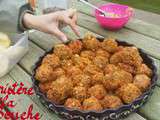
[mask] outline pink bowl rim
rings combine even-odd
[[[99,11],[95,9],[95,16],[98,16],[99,18],[99,16],[104,18],[117,19],[125,18],[129,17],[129,18],[133,16],[134,12],[134,9],[131,7],[123,4],[111,3],[107,3],[105,4],[98,5],[98,8],[100,8],[104,6],[115,5],[119,5],[124,6],[130,8],[131,12],[131,15],[127,15],[127,14],[124,16],[119,17],[115,18],[117,17],[114,18],[109,16],[101,16],[96,14],[96,11]]]

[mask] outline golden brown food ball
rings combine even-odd
[[[134,84],[130,83],[128,84],[123,85],[121,88],[119,88],[117,92],[116,92],[119,97],[123,100],[123,102],[128,104],[132,102],[142,94],[141,90],[136,86]]]
[[[48,82],[40,83],[39,84],[40,90],[45,93],[50,89],[52,81],[46,81]]]
[[[45,56],[42,62],[42,64],[48,64],[54,68],[58,67],[60,65],[60,61],[59,57],[54,54],[47,54],[49,55]]]
[[[102,56],[106,58],[109,58],[110,56],[110,54],[106,51],[102,49],[98,49],[96,52],[96,56]]]
[[[78,86],[85,87],[87,88],[91,86],[91,77],[85,74],[78,74],[74,76],[73,75],[72,79],[74,86]]]
[[[107,64],[104,69],[104,73],[107,74],[112,73],[120,69],[115,65],[113,64]]]
[[[125,84],[131,83],[133,81],[133,77],[132,74],[123,70],[119,70],[112,73],[108,74],[107,73],[104,77],[103,82],[106,88],[106,89],[110,90],[114,90]]]
[[[83,104],[83,108],[84,110],[88,110],[91,111],[89,110],[94,111],[101,111],[103,109],[101,105],[99,100],[94,97],[90,97],[90,98],[84,100]]]
[[[70,49],[71,49],[73,54],[78,54],[81,50],[83,46],[82,47],[82,42],[78,40],[74,41],[72,41],[72,42],[68,44],[70,45],[68,45]]]
[[[121,69],[133,74],[135,74],[136,69],[135,71],[135,69],[136,68],[128,64],[122,63],[118,63],[118,67]]]
[[[111,56],[110,61],[110,63],[114,64],[123,63],[127,64],[132,65],[135,67],[139,66],[142,62],[143,61],[139,53],[137,48],[133,47],[125,47],[124,49],[118,52],[117,52]]]
[[[52,74],[53,78],[57,79],[58,77],[63,76],[65,75],[65,71],[61,68],[58,68],[54,69]]]
[[[134,80],[133,84],[136,85],[143,93],[146,89],[147,91],[147,89],[150,85],[151,84],[151,80],[147,75],[143,74],[139,74],[135,76],[134,79]]]
[[[65,70],[66,70],[70,69],[73,65],[73,63],[71,59],[65,59],[61,61],[61,67]]]
[[[88,89],[88,92],[89,96],[93,96],[98,99],[101,100],[99,99],[103,99],[106,94],[106,91],[104,87],[103,86],[103,85],[98,84],[96,85],[95,85]]]
[[[95,73],[92,77],[91,81],[92,85],[99,84],[103,84],[103,80],[104,74],[100,72],[96,72],[98,73]]]
[[[82,105],[81,105],[80,101],[74,98],[68,98],[65,103],[64,106],[70,108],[74,109],[78,109],[81,110],[82,109]]]
[[[152,70],[145,64],[141,64],[141,65],[137,67],[136,72],[136,74],[145,74],[149,76],[150,78],[152,74]]]
[[[98,67],[96,65],[90,64],[89,65],[88,64],[84,70],[84,73],[89,75],[93,75],[97,73],[98,72],[102,72],[102,70]]]
[[[106,65],[108,63],[108,59],[102,56],[97,56],[93,59],[93,63],[100,68],[102,68],[103,69]]]
[[[77,54],[76,54],[72,56],[72,60],[75,65],[78,66],[79,66],[80,69],[84,69],[87,65],[92,63],[90,59],[82,57]]]
[[[62,59],[69,59],[72,55],[72,51],[67,45],[61,44],[59,44],[55,46],[54,51],[55,55],[57,55],[60,59],[64,60]]]
[[[100,44],[100,43],[96,38],[94,35],[93,35],[90,34],[86,35],[82,41],[83,43],[84,48],[88,49],[89,50],[93,50],[94,51],[99,48]]]
[[[101,44],[103,49],[110,53],[112,53],[116,52],[116,51],[118,47],[118,43],[114,40],[116,39],[113,39],[109,38],[111,39],[106,39],[101,43],[103,44]]]
[[[70,96],[72,93],[73,88],[73,84],[71,80],[68,78],[64,76],[61,76],[61,77],[57,79],[58,80],[52,82],[51,87],[47,93],[47,97],[52,101],[58,104],[62,104],[66,98]]]
[[[81,51],[80,56],[86,58],[91,59],[89,60],[93,60],[94,56],[95,58],[95,53],[93,51],[89,50],[83,50],[85,51]]]
[[[101,99],[101,103],[103,107],[103,109],[108,109],[106,108],[113,109],[118,108],[119,107],[123,105],[123,104],[120,98],[114,95],[106,95],[102,101]]]
[[[85,87],[77,86],[73,89],[72,96],[73,97],[77,99],[81,102],[83,102],[87,97],[87,89]]]
[[[53,71],[53,70],[51,66],[47,64],[42,64],[36,71],[35,77],[38,81],[43,82],[54,80],[53,75],[52,77]]]
[[[69,77],[77,75],[82,73],[81,69],[79,67],[75,66],[71,66],[69,70],[68,68],[66,72]]]

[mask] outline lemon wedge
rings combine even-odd
[[[11,45],[11,41],[8,36],[9,35],[4,34],[6,33],[1,33],[0,31],[0,46],[3,48],[7,48]]]

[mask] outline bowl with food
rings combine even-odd
[[[120,119],[125,117],[134,112],[143,105],[151,94],[155,86],[157,78],[156,68],[154,63],[152,59],[142,50],[128,43],[110,38],[97,38],[93,35],[89,34],[82,39],[77,40],[70,42],[66,44],[58,44],[53,47],[53,49],[48,52],[38,60],[34,67],[32,76],[33,84],[34,89],[38,97],[41,101],[46,106],[64,119],[71,120],[110,120]]]
[[[104,28],[106,28],[110,30],[118,30],[122,28],[129,20],[133,15],[133,9],[131,7],[124,5],[112,3],[108,3],[110,4],[105,4],[100,6],[99,8],[106,12],[106,15],[104,15],[100,12],[97,10],[95,10],[95,16],[97,20],[97,21],[100,25],[101,26]]]

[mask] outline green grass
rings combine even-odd
[[[160,14],[160,0],[108,0],[106,1],[113,2],[123,4],[125,4],[135,8],[141,9],[147,11],[153,12],[159,14]]]

